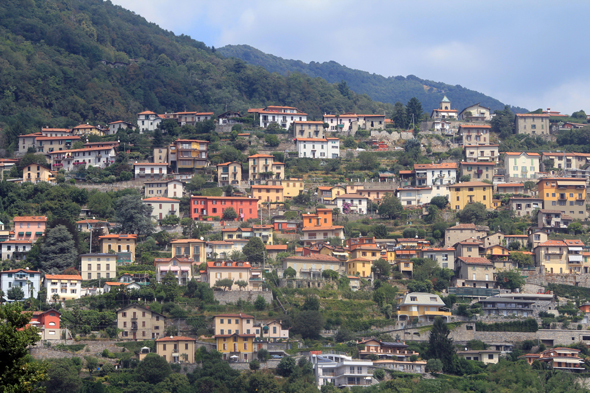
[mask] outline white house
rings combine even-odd
[[[108,124],[109,128],[108,132],[107,130],[107,135],[112,135],[116,134],[119,130],[124,130],[129,129],[133,131],[137,128],[137,127],[131,123],[130,123],[123,121],[116,121]]]
[[[280,106],[268,106],[264,108],[257,108],[249,109],[247,113],[255,113],[259,115],[259,125],[261,128],[265,128],[272,123],[276,123],[281,127],[288,130],[294,121],[307,121],[307,114],[300,111],[296,107]]]
[[[138,124],[140,133],[142,133],[145,131],[154,131],[158,128],[161,123],[162,119],[160,116],[153,112],[149,111],[145,111],[138,114],[138,118],[137,123]]]
[[[27,239],[23,239],[19,240],[8,240],[0,243],[2,252],[1,259],[3,260],[12,259],[19,260],[23,260],[28,252],[31,250],[33,244],[33,240]]]
[[[38,271],[33,271],[25,269],[14,269],[0,272],[0,287],[4,294],[4,299],[8,301],[8,293],[13,287],[20,287],[24,294],[24,299],[36,298],[40,289],[41,277],[41,273]]]
[[[456,162],[451,163],[429,164],[414,164],[414,168],[417,186],[427,186],[448,184],[452,184],[456,183],[457,177],[457,171],[458,167]]]
[[[179,217],[179,200],[175,199],[168,198],[162,197],[151,197],[143,200],[143,203],[153,208],[151,215],[157,220],[161,220],[166,217],[170,215],[175,215]]]
[[[490,108],[484,107],[478,103],[467,107],[460,112],[459,117],[461,120],[484,121],[491,121],[491,115]]]
[[[362,214],[366,214],[368,209],[368,202],[369,198],[358,194],[344,194],[336,197],[336,202],[337,206],[343,214],[354,213]]]
[[[296,138],[295,140],[299,159],[300,158],[323,158],[327,159],[338,158],[340,157],[340,142],[338,138]]]
[[[529,179],[536,179],[540,170],[540,159],[541,157],[539,153],[527,152],[505,152],[504,159],[505,181],[513,181]]]
[[[159,196],[181,198],[184,192],[184,183],[179,180],[172,179],[174,180],[160,180],[145,182],[145,197]]]
[[[372,376],[373,361],[367,360],[354,359],[348,355],[328,353],[323,354],[312,351],[309,359],[313,366],[316,381],[318,389],[326,385],[333,385],[338,388],[358,386],[369,386],[378,382]]]
[[[66,171],[74,170],[82,167],[83,168],[93,167],[104,168],[114,163],[116,158],[116,150],[111,146],[105,146],[103,147],[92,147],[80,149],[65,150],[48,152],[46,154],[49,158],[52,170],[64,169]]]
[[[444,185],[435,185],[433,186],[427,186],[415,187],[411,186],[407,187],[399,188],[395,192],[403,206],[419,206],[431,203],[431,199],[437,196],[442,196],[449,199],[450,193],[448,186]]]
[[[145,178],[162,179],[167,177],[168,164],[167,163],[134,163],[134,175],[135,179],[141,178]]]
[[[46,274],[44,280],[44,286],[46,289],[46,301],[49,303],[55,302],[54,296],[57,295],[57,301],[62,301],[74,299],[79,299],[81,296],[81,287],[82,277],[79,275],[50,275]]]

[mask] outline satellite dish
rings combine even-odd
[[[204,236],[203,238],[201,235],[200,240],[204,240]]]

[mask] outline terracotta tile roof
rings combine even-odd
[[[204,241],[200,239],[177,239],[170,242],[171,243],[188,243],[186,242],[193,243],[195,242],[204,243]]]
[[[286,251],[287,249],[287,245],[266,245],[266,250],[273,251]]]
[[[451,185],[450,187],[491,187],[494,185],[486,183],[475,181],[472,181],[468,182],[464,182]]]
[[[567,247],[566,243],[562,241],[556,240],[549,240],[545,242],[544,242],[539,245],[539,247]]]
[[[346,198],[363,199],[368,199],[368,197],[363,196],[359,194],[344,194],[336,197],[336,199],[342,198]]]
[[[422,249],[423,252],[434,251],[455,251],[455,248],[451,247],[446,247],[448,248],[428,248]]]
[[[215,319],[217,317],[223,317],[240,318],[244,319],[244,318],[248,319],[253,319],[254,317],[254,316],[246,314],[238,313],[240,314],[225,313],[223,314],[218,314],[214,315]]]
[[[211,200],[221,201],[226,200],[244,200],[255,201],[258,199],[246,197],[237,197],[233,196],[229,197],[217,196],[198,196],[192,195],[191,198],[194,199],[204,200],[202,199]]]
[[[15,222],[27,222],[31,221],[40,222],[47,222],[47,217],[45,216],[16,216],[18,217],[14,217],[13,220]]]
[[[177,203],[181,202],[179,200],[163,197],[149,197],[151,198],[147,198],[143,199],[143,201],[154,202],[173,202]]]
[[[87,220],[81,220],[76,222],[76,224],[86,224],[86,223],[90,224],[107,223],[109,222],[106,220],[89,219]]]
[[[10,270],[5,270],[0,272],[1,273],[14,273],[18,272],[23,271],[27,273],[41,273],[38,271],[29,270],[23,269],[14,269]]]
[[[99,151],[103,150],[106,151],[111,150],[114,148],[112,147],[88,147],[90,148],[77,149],[65,150],[61,150],[44,153],[47,154],[70,153],[77,152],[84,152]],[[159,164],[154,164],[157,165]]]
[[[425,169],[456,169],[458,168],[457,163],[452,162],[454,163],[450,163],[430,164],[414,164],[414,170]]]
[[[97,127],[92,125],[86,124],[82,124],[72,128],[75,129],[93,129]]]
[[[81,281],[82,279],[81,275],[50,275],[46,274],[45,277],[46,280],[56,280],[60,279],[71,280],[76,280]]]
[[[139,113],[138,114],[138,115],[153,114],[155,115],[157,113],[150,111],[144,111]]]
[[[36,138],[37,141],[44,141],[63,140],[67,140],[69,139],[74,140],[78,140],[81,138],[78,136],[61,136],[51,137],[41,136]]]
[[[459,129],[463,128],[474,129],[491,129],[491,125],[476,125],[468,124],[464,124],[459,126]]]
[[[497,184],[497,187],[500,188],[518,187],[524,187],[524,183],[506,183],[504,184]]]
[[[274,156],[272,155],[260,154],[256,154],[254,155],[248,156],[248,159],[254,158],[252,159],[259,158],[273,158],[274,160]]]
[[[479,257],[458,257],[459,260],[466,264],[488,265],[492,266],[492,264],[487,258]]]
[[[332,256],[321,254],[316,254],[312,256],[291,256],[284,259],[285,260],[292,260],[296,259],[297,260],[318,261],[339,262],[339,259],[336,258]]]
[[[480,165],[487,166],[494,166],[497,164],[494,162],[463,162],[459,163],[463,166],[463,165],[472,166],[476,166]]]
[[[535,114],[531,113],[525,114],[520,113],[515,115],[518,117],[538,117],[549,118],[549,114]]]
[[[400,175],[405,174],[410,174],[415,173],[411,170],[400,170],[399,173]]]
[[[527,152],[505,152],[506,155],[513,156],[519,156],[523,154],[531,156],[540,156],[540,154],[539,153]]]
[[[569,246],[584,246],[584,244],[581,240],[577,239],[564,239],[564,242]]]
[[[99,240],[102,239],[137,239],[137,235],[135,234],[111,234],[107,235],[99,236]]]
[[[499,144],[488,144],[486,145],[465,145],[465,148],[477,148],[494,147],[499,147]]]
[[[185,336],[171,336],[169,337],[164,337],[156,340],[156,342],[162,342],[181,341],[196,341],[196,339],[194,338],[189,337]]]

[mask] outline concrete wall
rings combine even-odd
[[[545,286],[549,283],[556,284],[561,284],[581,287],[590,288],[590,275],[566,274],[555,274],[540,272],[542,273],[534,273],[528,274],[527,280],[527,284],[532,284],[541,286]]]
[[[262,296],[267,303],[271,303],[273,299],[272,292],[268,291],[242,291],[236,290],[234,291],[214,291],[214,298],[221,304],[235,303],[239,300],[247,301],[253,303],[255,302],[258,296]]]

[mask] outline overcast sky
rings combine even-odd
[[[584,46],[590,35],[587,21],[590,9],[589,1],[462,1],[413,1],[285,0],[111,0],[116,3],[177,34],[185,34],[210,46],[220,47],[229,44],[248,44],[265,52],[288,59],[322,62],[332,60],[349,67],[389,76],[412,74],[425,79],[459,85],[482,92],[506,103],[531,109],[548,108],[567,113],[582,109],[590,113],[590,51]]]

